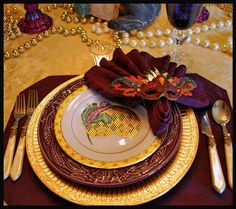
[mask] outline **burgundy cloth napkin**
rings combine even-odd
[[[228,206],[233,205],[233,192],[229,189],[228,185],[224,151],[223,134],[221,127],[214,122],[210,113],[211,106],[203,109],[208,110],[210,121],[212,125],[212,130],[215,136],[218,151],[223,171],[227,186],[225,192],[222,194],[218,194],[213,188],[211,184],[210,167],[208,152],[207,140],[206,136],[199,132],[199,145],[195,160],[187,173],[175,187],[162,196],[144,204],[141,206],[155,208],[159,206],[194,205]],[[41,182],[32,169],[27,157],[25,154],[23,170],[20,179],[14,182],[9,178],[3,182],[3,198],[9,206],[31,206],[74,206],[81,208],[85,206],[76,205],[58,196]],[[26,97],[29,89],[37,89],[39,94],[39,100],[42,100],[48,93],[61,84],[75,76],[50,76],[30,86],[21,93],[25,93]],[[4,154],[9,137],[10,129],[14,122],[13,109],[4,132],[3,149]],[[233,140],[233,116],[227,126]],[[194,109],[199,125],[201,117],[201,109]],[[230,103],[226,92],[223,96],[223,100],[230,106]],[[19,122],[19,134],[20,134],[26,118],[24,120]],[[17,139],[18,144],[19,135]]]
[[[184,77],[186,76],[192,78],[197,84],[197,88],[193,90],[193,96],[182,96],[177,99],[176,102],[193,108],[201,108],[206,107],[214,103],[216,100],[221,99],[226,92],[213,83],[197,74],[186,74],[186,67],[182,65],[177,66],[175,62],[170,62],[170,56],[167,56],[156,58],[146,52],[140,52],[136,49],[131,50],[127,55],[118,47],[114,52],[112,60],[108,61],[104,58],[100,61],[100,66],[93,66],[90,70],[86,72],[84,78],[89,88],[91,88],[103,96],[111,100],[127,106],[133,107],[139,104],[144,104],[147,110],[149,123],[154,134],[158,136],[165,131],[166,131],[170,123],[170,101],[163,97],[157,101],[152,101],[144,100],[140,97],[125,97],[122,93],[110,88],[109,84],[115,79],[121,77],[133,75],[136,76],[141,76],[146,71],[156,68],[163,73],[167,71],[170,76],[179,77]]]

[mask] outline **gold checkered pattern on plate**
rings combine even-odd
[[[108,109],[102,112],[103,114],[107,114],[111,117],[112,121],[110,123],[106,124],[101,121],[97,123],[93,123],[89,124],[86,128],[87,132],[90,136],[97,137],[104,137],[113,134],[123,137],[132,137],[138,134],[139,132],[141,127],[141,123],[137,115],[132,111],[124,107],[117,106],[113,106]]]

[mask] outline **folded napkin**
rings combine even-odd
[[[118,47],[114,52],[112,60],[110,62],[104,58],[100,61],[100,66],[94,66],[85,73],[84,79],[88,87],[110,100],[132,108],[139,104],[144,105],[146,109],[150,126],[154,134],[158,136],[162,133],[167,130],[171,121],[171,113],[170,115],[172,101],[163,96],[154,100],[147,100],[137,95],[133,96],[126,96],[121,92],[111,87],[111,83],[121,78],[133,76],[133,77],[138,78],[139,76],[143,78],[146,71],[152,69],[158,69],[163,74],[168,73],[168,78],[173,77],[182,78],[186,76],[194,81],[197,87],[192,90],[191,95],[180,95],[174,102],[180,103],[180,104],[194,108],[202,108],[212,104],[219,99],[223,99],[226,91],[216,85],[208,80],[195,73],[191,74],[186,74],[186,66],[182,65],[177,66],[175,62],[170,62],[170,55],[156,58],[146,52],[139,52],[136,48],[126,54]]]

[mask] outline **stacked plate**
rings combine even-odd
[[[86,87],[82,77],[76,77],[60,85],[46,96],[36,109],[27,131],[26,149],[29,160],[34,171],[43,183],[56,194],[69,201],[84,205],[135,205],[144,203],[163,195],[179,182],[189,169],[196,155],[198,144],[198,128],[195,116],[191,109],[180,107],[172,103],[172,121],[168,130],[157,139],[150,129],[145,108],[141,105],[133,109],[119,105],[104,98]]]

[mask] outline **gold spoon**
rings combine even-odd
[[[228,180],[229,185],[232,190],[233,190],[233,153],[232,142],[231,137],[227,130],[226,125],[229,121],[231,117],[231,115],[230,110],[228,106],[225,102],[221,100],[217,100],[214,104],[212,108],[212,115],[215,121],[222,126],[224,137],[224,144],[226,161]]]

